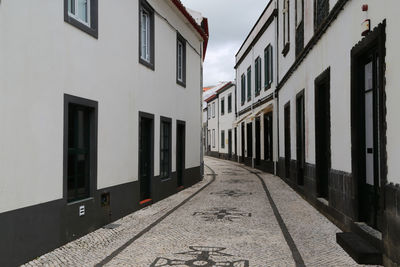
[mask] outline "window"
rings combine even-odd
[[[214,119],[215,115],[215,102],[213,102],[212,105],[212,116]]]
[[[96,38],[98,37],[98,0],[64,0],[64,21],[74,26]]]
[[[247,101],[250,101],[251,99],[251,66],[250,66],[247,71]]]
[[[221,116],[224,115],[225,111],[225,100],[224,96],[221,100]]]
[[[314,29],[317,30],[328,15],[329,13],[329,0],[314,0]]]
[[[223,129],[221,132],[221,148],[224,149],[225,147],[225,132]]]
[[[245,97],[246,93],[246,79],[245,74],[242,74],[241,79],[241,104],[244,105],[246,96]]]
[[[72,202],[82,200],[90,197],[93,193],[96,187],[97,153],[97,102],[65,94],[64,99],[64,184],[67,188],[64,188],[64,195],[67,199],[67,202]]]
[[[260,94],[261,88],[261,59],[262,58],[258,57],[257,58],[255,61],[255,96],[258,96]]]
[[[177,37],[177,83],[183,86],[184,88],[186,85],[186,41],[178,32]]]
[[[215,129],[213,129],[212,132],[212,143],[214,149],[215,147]]]
[[[160,178],[163,179],[170,178],[171,164],[171,122],[172,120],[168,118],[162,117],[161,116],[160,122],[161,120],[160,127]]]
[[[295,42],[296,48],[296,57],[301,53],[304,47],[304,22],[303,24],[304,16],[304,0],[296,0],[296,44]]]
[[[140,4],[139,11],[139,26],[140,30],[139,37],[139,52],[140,50],[139,62],[148,67],[154,70],[154,12],[150,5],[144,0],[140,0],[139,3]]]
[[[210,111],[211,107],[208,103],[207,110],[207,115],[209,120],[211,117],[211,109]]]
[[[265,78],[264,85],[266,89],[270,88],[271,84],[273,80],[273,50],[271,45],[268,45],[266,49],[264,51],[264,65],[265,63],[264,71],[265,73],[264,74]]]
[[[228,113],[231,113],[232,111],[232,94],[229,94],[228,97]]]
[[[290,41],[290,11],[289,0],[283,0],[283,48],[284,46],[282,53],[285,57],[287,53],[288,53],[290,45],[289,43]]]

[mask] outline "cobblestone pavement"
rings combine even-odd
[[[231,162],[206,157],[205,179],[196,185],[153,205],[114,222],[118,227],[114,229],[100,229],[26,264],[25,266],[111,266],[160,267],[164,266],[193,267],[201,266],[205,267],[220,266],[237,267],[296,266],[359,266],[335,243],[335,233],[340,230],[312,207],[277,177]]]

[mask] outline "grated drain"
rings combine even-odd
[[[121,225],[122,224],[118,224],[112,223],[110,224],[109,224],[105,226],[101,227],[104,229],[115,229]]]

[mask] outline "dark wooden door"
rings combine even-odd
[[[304,185],[304,178],[305,156],[305,122],[304,115],[305,117],[304,104],[304,92],[298,95],[296,102],[296,143],[297,165],[297,181],[298,185]]]
[[[358,67],[359,79],[359,85],[358,87],[359,97],[362,101],[359,107],[360,111],[360,126],[358,130],[358,134],[361,141],[361,146],[359,158],[359,165],[361,169],[360,173],[362,178],[360,182],[360,210],[361,220],[365,222],[373,228],[381,230],[382,220],[382,210],[380,206],[380,200],[381,182],[379,170],[381,155],[380,157],[379,145],[381,142],[379,135],[379,99],[381,90],[379,72],[380,58],[377,49],[372,49],[364,54]]]
[[[242,162],[244,162],[245,154],[245,127],[244,123],[242,123],[241,132],[241,148]]]
[[[284,114],[284,123],[285,127],[284,128],[285,132],[284,133],[285,153],[285,177],[290,180],[290,171],[291,151],[291,142],[290,137],[291,139],[290,122],[290,105],[289,103],[285,105]]]
[[[315,118],[316,140],[316,167],[317,189],[318,196],[329,200],[329,180],[331,161],[331,157],[330,124],[330,78],[329,73],[325,73],[315,84]]]
[[[251,159],[253,156],[253,144],[252,127],[252,123],[248,123],[247,126],[247,157]]]
[[[152,159],[153,153],[152,149],[153,147],[152,143],[153,137],[153,120],[148,118],[141,117],[140,120],[139,146],[139,170],[140,178],[139,176],[140,184],[140,200],[151,199],[151,187],[152,165]]]
[[[176,161],[177,181],[177,186],[180,187],[184,185],[184,180],[185,160],[185,124],[177,122],[177,140],[176,157]]]
[[[234,130],[234,141],[235,139],[234,144],[235,144],[234,148],[234,152],[236,156],[238,155],[237,150],[237,126]]]
[[[228,130],[228,157],[231,158],[232,158],[232,130]]]
[[[255,163],[256,165],[260,165],[261,155],[261,132],[260,119],[258,116],[255,121]]]

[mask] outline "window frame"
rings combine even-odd
[[[251,66],[249,66],[247,70],[247,102],[251,101],[252,96],[251,91],[251,84],[252,80],[251,77]]]
[[[221,115],[222,117],[225,113],[225,97],[222,97],[221,100],[220,105]]]
[[[212,104],[212,117],[215,118],[215,100]]]
[[[182,35],[177,32],[176,54],[176,83],[186,88],[186,42]],[[179,77],[179,51],[179,44],[183,45],[182,46],[182,64],[181,68],[182,74],[181,72],[182,78],[181,80]]]
[[[228,104],[228,108],[227,112],[228,114],[232,112],[232,93],[229,93],[228,96],[228,101],[227,99]]]
[[[270,44],[265,48],[264,53],[264,86],[265,90],[269,89],[270,88],[273,81],[273,48],[271,44]]]
[[[282,53],[284,57],[288,54],[290,47],[290,1],[288,0],[283,0],[283,17],[282,15],[283,21],[283,48]]]
[[[171,178],[172,168],[172,119],[167,117],[160,116],[160,141],[159,145],[160,159],[160,163],[159,176],[161,180],[167,180]],[[162,148],[161,143],[162,145],[162,138],[166,136],[161,135],[163,133],[162,129],[165,124],[169,124],[168,139],[168,148]],[[167,172],[169,173],[166,175],[162,175],[162,171],[165,166],[165,164],[162,160],[162,154],[167,155],[168,157],[168,161],[167,165],[168,169]],[[167,153],[165,153],[165,149],[166,150],[168,149]]]
[[[97,186],[97,170],[98,124],[98,102],[91,100],[67,94],[64,94],[64,118],[63,141],[63,198],[66,204],[81,202],[94,197]],[[68,200],[68,166],[69,144],[69,111],[71,105],[79,106],[90,110],[89,117],[89,187],[89,192],[88,197],[81,199]]]
[[[258,56],[255,61],[255,95],[256,97],[260,95],[261,89],[261,83],[262,85],[261,76],[261,68],[262,61],[260,56]]]
[[[221,149],[225,149],[225,130],[221,130]]]
[[[241,76],[241,105],[243,106],[245,104],[246,100],[246,75],[244,72]]]
[[[138,37],[139,43],[139,48],[138,46],[139,54],[139,63],[140,63],[150,69],[153,70],[155,69],[155,62],[154,29],[154,10],[149,3],[145,0],[139,0],[138,18],[139,22],[138,24],[139,30],[138,32],[139,38]],[[142,57],[142,10],[146,11],[149,15],[150,23],[150,33],[149,40],[150,38],[149,45],[150,45],[149,52],[149,60],[146,60],[146,59]]]
[[[64,21],[69,24],[77,28],[95,38],[98,39],[98,0],[87,0],[88,6],[88,22],[85,22],[81,20],[75,15],[69,12],[69,1],[71,0],[64,0]],[[74,1],[76,0],[72,0],[70,1]]]

